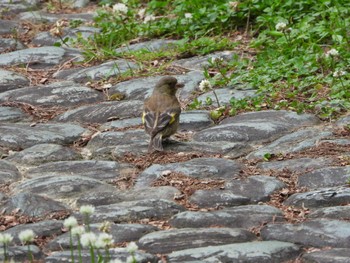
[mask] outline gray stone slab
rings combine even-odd
[[[62,234],[62,230],[63,224],[61,220],[45,220],[47,221],[43,221],[34,223],[23,224],[17,225],[4,231],[3,232],[3,233],[7,233],[12,235],[13,237],[13,243],[18,245],[22,244],[18,237],[19,233],[25,230],[30,229],[34,232],[36,237],[49,237],[54,235],[58,235]]]
[[[38,194],[43,196],[47,196],[53,199],[61,199],[67,202],[71,203],[71,200],[79,198],[81,195],[87,191],[96,192],[113,191],[114,187],[98,180],[93,179],[81,176],[66,176],[60,177],[54,176],[48,175],[50,176],[43,176],[27,180],[15,186],[16,187],[12,190],[17,193],[25,192]]]
[[[91,222],[101,222],[107,220],[116,223],[125,223],[138,221],[144,219],[162,220],[166,220],[170,218],[174,215],[185,210],[183,207],[173,202],[167,200],[151,199],[147,199],[148,200],[128,201],[109,205],[105,205],[96,207],[95,212],[90,217]],[[81,216],[77,214],[76,217],[78,218]]]
[[[10,197],[9,199],[4,202],[0,204],[0,209],[6,213],[6,214],[10,214],[11,212],[16,210],[19,214],[31,217],[41,217],[46,216],[52,213],[66,211],[70,211],[69,207],[59,202],[46,197],[44,197],[31,193],[20,193]]]
[[[281,171],[285,169],[287,169],[291,171],[299,172],[301,173],[331,165],[333,161],[332,159],[328,158],[321,157],[315,158],[311,158],[305,157],[307,158],[299,158],[287,160],[277,161],[262,162],[258,164],[257,165],[256,167],[260,169],[266,170]]]
[[[0,92],[2,92],[15,89],[22,88],[26,86],[29,86],[29,80],[24,76],[15,72],[10,71],[2,69],[0,69]]]
[[[249,204],[250,200],[249,198],[235,193],[234,191],[228,190],[222,190],[212,189],[210,190],[197,190],[191,195],[189,199],[190,203],[195,205],[201,208],[207,208],[228,207],[237,206]]]
[[[0,38],[0,51],[1,53],[8,52],[12,51],[19,50],[26,48],[26,46],[21,42],[19,40],[7,38]]]
[[[299,176],[298,179],[298,186],[313,189],[324,187],[329,187],[343,185],[349,180],[350,176],[350,165],[346,166],[338,167],[327,167],[319,169],[313,171]]]
[[[209,115],[209,111],[188,111],[186,112],[182,112],[180,116],[180,123],[179,130],[194,131],[198,131],[211,126],[214,124],[213,120],[211,119]]]
[[[226,61],[230,61],[235,53],[232,51],[220,51],[208,55],[202,56],[196,56],[194,57],[177,60],[173,62],[173,65],[184,68],[190,70],[195,70],[202,71],[202,70],[210,65],[209,60],[217,58],[221,58]]]
[[[135,185],[136,188],[140,188],[144,187],[151,186],[154,181],[163,176],[161,172],[167,171],[180,172],[187,176],[195,178],[204,179],[228,179],[238,175],[242,168],[243,168],[242,164],[235,161],[219,158],[197,158],[186,162],[176,163],[172,163],[163,165],[155,164],[144,170],[139,176]]]
[[[181,250],[201,247],[216,246],[235,243],[240,243],[252,241],[256,239],[255,235],[246,230],[235,228],[185,228],[181,229],[173,229],[155,232],[145,235],[138,241],[139,249],[144,250],[149,253],[156,254],[165,254]]]
[[[333,135],[332,131],[328,128],[318,127],[311,127],[303,129],[291,133],[284,136],[267,145],[262,147],[256,151],[252,153],[247,156],[248,159],[261,158],[267,153],[272,154],[281,154],[294,153],[302,151],[316,146],[319,141]]]
[[[324,247],[326,246],[342,248],[349,248],[350,244],[350,223],[345,221],[320,219],[317,219],[309,221],[298,224],[270,224],[264,227],[261,231],[261,236],[263,240],[273,240],[286,241],[305,246],[318,247]]]
[[[15,182],[20,180],[22,177],[16,166],[9,162],[5,160],[0,160],[0,184],[7,184]]]
[[[104,131],[111,129],[117,128],[118,129],[126,129],[142,125],[142,121],[141,117],[136,117],[134,118],[130,118],[118,120],[114,120],[103,124],[99,127],[99,130]]]
[[[115,243],[128,242],[132,241],[136,241],[143,236],[154,231],[159,230],[155,227],[150,225],[140,224],[111,224],[110,228],[108,233],[112,235]],[[71,248],[70,239],[70,232],[63,233],[65,234],[60,235],[48,243],[45,247],[46,250],[53,251],[59,251],[63,249],[69,250]],[[91,224],[91,231],[96,234],[102,233],[99,229],[102,224]],[[76,236],[73,240],[72,246],[76,251],[78,247],[78,242]]]
[[[138,100],[129,100],[131,101],[108,102],[92,105],[86,106],[82,106],[72,110],[68,110],[68,111],[56,117],[55,120],[60,122],[64,122],[71,121],[83,123],[104,123],[111,119],[119,119],[141,116],[143,107],[143,102]]]
[[[174,48],[176,45],[177,41],[175,40],[155,39],[152,40],[138,43],[130,45],[124,46],[126,47],[121,47],[116,49],[115,52],[122,53],[133,51],[137,51],[144,50],[151,52],[168,50]]]
[[[46,143],[53,143],[57,144],[66,145],[70,144],[79,139],[83,134],[89,131],[77,125],[68,123],[63,124],[53,123],[45,123],[37,124],[34,126],[30,126],[29,124],[17,123],[14,124],[10,123],[3,123],[0,127],[0,146],[2,146],[15,150],[27,148],[33,146],[37,144]]]
[[[16,21],[10,20],[6,20],[0,19],[0,35],[9,34],[10,34],[14,33],[14,29],[15,30],[19,28],[19,23]],[[3,3],[0,3],[0,7],[2,5]]]
[[[100,92],[84,86],[75,83],[70,81],[66,81],[49,84],[50,85],[35,86],[22,89],[17,89],[1,93],[0,94],[0,102],[12,101],[28,103],[32,105],[38,105],[46,107],[50,106],[75,107],[82,104],[93,103],[100,102],[104,100],[104,95]]]
[[[100,29],[92,27],[82,26],[75,28],[64,28],[63,31],[61,38],[58,37],[53,35],[49,32],[41,32],[36,35],[33,39],[31,43],[38,46],[50,46],[55,44],[56,43],[60,43],[62,47],[66,44],[64,43],[63,44],[61,39],[66,40],[64,39],[69,38],[68,42],[65,42],[69,45],[69,47],[71,42],[77,40],[78,36],[84,38],[82,39],[87,39],[95,34],[98,34],[100,31]]]
[[[31,147],[25,149],[19,152],[12,153],[11,155],[6,158],[6,160],[13,162],[19,165],[27,166],[31,166],[38,165],[49,162],[64,161],[68,161],[81,159],[81,155],[71,148],[55,144],[38,144]]]
[[[65,251],[55,252],[45,258],[45,263],[55,263],[70,262],[71,258],[71,250],[63,250]],[[128,257],[130,257],[130,253],[124,248],[114,248],[109,250],[109,254],[112,260],[119,260],[122,262],[127,262]],[[137,263],[158,263],[158,257],[147,253],[144,253],[140,251],[136,251],[134,255],[135,259]],[[82,262],[91,262],[90,251],[86,250],[82,250],[81,253],[82,258]],[[74,254],[75,259],[79,259],[78,250],[74,250],[73,256]],[[103,258],[106,258],[107,256],[104,251],[100,251]],[[95,262],[98,262],[97,253],[95,253]]]
[[[318,251],[307,253],[302,256],[302,262],[305,263],[350,263],[350,250],[347,248],[334,248],[330,249]]]
[[[335,124],[336,126],[340,126],[342,127],[346,125],[350,125],[350,114],[346,115],[340,118]]]
[[[88,192],[82,195],[76,202],[78,206],[84,205],[88,205],[90,204],[96,206],[102,205],[106,205],[118,203],[126,201],[131,201],[151,199],[162,199],[171,201],[174,200],[174,197],[179,195],[182,193],[174,187],[168,186],[160,186],[158,187],[153,187],[138,189],[132,189],[122,190],[116,189],[115,191],[109,192],[106,191],[102,193],[92,193]]]
[[[215,92],[218,98],[220,105],[229,105],[230,103],[231,98],[239,99],[243,99],[256,96],[256,90],[238,90],[230,88],[223,88],[219,89],[215,89]],[[217,105],[217,103],[216,98],[212,90],[207,92],[197,97],[198,101],[202,101],[202,105],[205,105],[207,98],[210,98],[212,101],[212,105],[218,106]]]
[[[33,118],[29,115],[25,113],[20,109],[15,107],[0,106],[0,122],[12,122],[27,121],[31,121],[32,119]]]
[[[293,129],[307,125],[313,125],[319,122],[315,116],[308,114],[303,114],[299,115],[295,112],[283,111],[275,111],[271,110],[269,111],[264,111],[248,113],[245,113],[226,119],[217,126],[203,130],[194,135],[194,140],[207,142],[212,141],[246,142],[247,143],[257,144],[272,141],[284,135]]]
[[[38,47],[34,48],[30,48],[21,50],[14,51],[9,53],[0,54],[0,66],[4,66],[19,65],[25,67],[29,64],[31,67],[38,68],[45,68],[45,67],[57,65],[64,60],[66,53],[65,49],[58,47]]]
[[[36,10],[38,7],[39,1],[36,0],[32,1],[26,1],[16,0],[14,1],[2,1],[0,4],[0,6],[1,14],[4,15],[12,16],[19,13],[31,10]]]
[[[204,262],[210,263],[221,262],[236,262],[257,263],[255,262],[264,263],[275,263],[284,262],[298,257],[300,250],[298,246],[288,242],[270,241],[260,242],[247,242],[243,243],[204,247],[202,248],[188,249],[174,252],[168,255],[168,262],[171,263],[179,262],[177,263]]]
[[[344,187],[334,187],[332,188],[320,188],[316,190],[302,193],[297,193],[292,195],[285,201],[285,205],[291,205],[299,207],[316,208],[326,207],[333,206],[348,204],[350,203],[350,188]]]
[[[110,77],[118,76],[128,71],[138,70],[138,65],[132,62],[122,59],[118,59],[120,60],[111,61],[95,66],[81,68],[75,69],[70,69],[64,70],[57,72],[53,75],[55,78],[60,79],[71,80],[79,82],[84,82],[92,80],[96,80],[107,79]]]
[[[350,220],[350,206],[348,205],[344,206],[335,206],[331,207],[321,208],[311,211],[311,212],[308,216],[308,218],[324,218],[333,219],[346,220]]]
[[[64,19],[69,20],[67,21],[74,20],[79,20],[85,22],[93,21],[94,13],[74,13],[66,14],[62,13],[58,14],[47,13],[43,11],[31,11],[27,12],[23,12],[16,17],[20,20],[28,20],[35,23],[54,23],[59,20]]]
[[[13,246],[8,247],[8,258],[9,258],[15,262],[25,262],[28,258],[28,246]],[[45,256],[44,255],[40,249],[40,248],[34,245],[29,245],[29,248],[33,255],[34,259],[39,260],[43,258]],[[0,260],[5,262],[3,253],[1,253],[0,256]]]
[[[39,166],[30,169],[25,172],[26,177],[31,178],[39,178],[43,176],[61,177],[66,176],[79,176],[104,181],[108,181],[122,177],[132,174],[135,170],[133,166],[129,164],[122,164],[112,161],[80,160],[82,161],[60,161],[43,164]]]
[[[245,179],[229,180],[225,183],[225,189],[229,189],[232,193],[243,196],[250,199],[250,203],[254,203],[263,202],[270,200],[270,195],[276,191],[285,187],[285,184],[281,181],[273,177],[266,176],[262,176],[256,175],[258,176],[251,176]]]
[[[263,224],[261,223],[276,222],[280,222],[284,221],[282,212],[278,209],[274,207],[266,205],[246,205],[237,207],[225,208],[221,210],[206,212],[196,212],[188,211],[180,213],[172,217],[169,222],[171,226],[178,228],[195,228],[219,226],[223,227],[244,228],[249,228]]]

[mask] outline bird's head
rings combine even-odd
[[[159,92],[171,95],[175,95],[176,92],[178,88],[183,87],[183,84],[179,83],[178,82],[176,78],[171,76],[165,76],[167,77],[162,77],[157,83],[154,90],[158,92]]]

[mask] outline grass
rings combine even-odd
[[[350,3],[344,0],[321,0],[316,4],[312,0],[284,1],[267,0],[263,1],[248,0],[239,2],[186,0],[182,1],[152,1],[130,0],[117,5],[112,1],[100,1],[100,7],[95,18],[95,26],[101,29],[100,33],[89,39],[78,38],[76,45],[82,46],[87,60],[96,61],[122,57],[135,60],[143,66],[142,74],[161,74],[166,71],[171,62],[179,58],[210,54],[216,51],[238,49],[238,53],[228,61],[214,61],[205,69],[204,77],[212,83],[213,89],[226,86],[235,87],[252,88],[257,90],[257,97],[238,100],[232,98],[227,110],[221,112],[232,115],[245,111],[268,109],[286,109],[300,112],[312,112],[324,119],[334,118],[350,109],[350,82],[348,73],[350,57],[349,47]],[[115,49],[134,40],[141,41],[154,38],[164,38],[178,40],[173,49],[151,52],[146,50],[117,53]],[[246,44],[236,40],[238,35],[250,41],[247,48],[254,51],[255,56],[246,56],[243,51],[239,54],[239,47]],[[208,104],[194,101],[194,106],[198,108]],[[162,62],[155,66],[152,62],[156,60]]]

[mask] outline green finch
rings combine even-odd
[[[177,87],[180,87],[176,78],[169,76],[160,79],[156,85],[151,96],[145,100],[142,121],[146,131],[151,137],[148,149],[149,152],[158,151],[163,151],[162,140],[169,137],[176,132],[179,125],[179,118],[181,111],[180,104],[176,96]]]

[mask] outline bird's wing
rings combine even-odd
[[[158,133],[164,129],[168,124],[172,124],[176,119],[176,115],[180,114],[176,111],[170,110],[160,113],[162,112],[146,111],[146,109],[143,113],[142,120],[145,127],[147,133],[148,133],[153,137]]]

